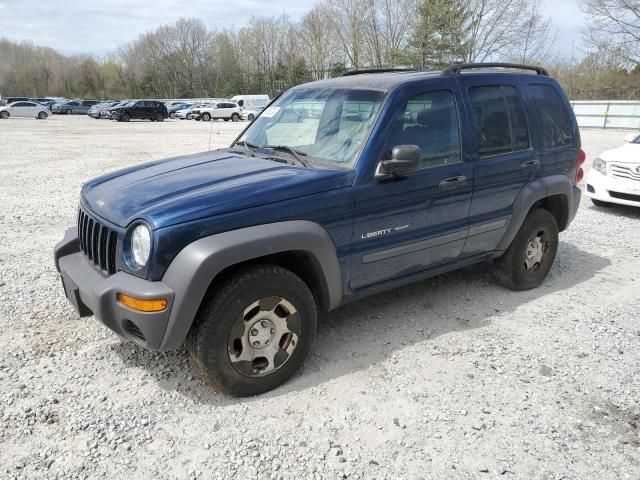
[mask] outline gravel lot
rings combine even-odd
[[[576,220],[562,236],[558,257],[546,284],[531,292],[513,293],[498,286],[484,264],[354,303],[321,318],[318,340],[303,370],[282,388],[257,398],[233,399],[212,391],[192,374],[185,351],[152,354],[122,341],[92,318],[79,320],[65,299],[52,260],[52,247],[74,221],[81,182],[105,172],[135,163],[208,149],[210,133],[213,147],[226,146],[245,124],[218,122],[211,124],[182,121],[116,123],[81,117],[52,117],[45,121],[12,119],[0,122],[0,478],[354,478],[514,478],[531,479],[640,478],[640,245],[638,238],[640,211],[624,208],[600,209],[583,200]],[[590,161],[603,150],[622,144],[622,132],[584,131],[581,135]]]

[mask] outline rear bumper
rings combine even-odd
[[[640,181],[628,179],[623,179],[617,178],[603,174],[592,169],[587,176],[585,194],[589,197],[593,199],[608,203],[612,203],[637,207],[640,207]]]
[[[151,282],[123,272],[119,272],[106,278],[90,263],[85,255],[79,251],[76,228],[67,231],[63,240],[56,245],[54,253],[56,265],[60,274],[66,295],[81,317],[93,315],[105,325],[121,337],[126,338],[148,349],[159,349],[166,331],[175,298],[175,293],[172,288],[161,282]],[[117,297],[118,292],[137,298],[144,299],[163,298],[167,300],[167,308],[160,312],[149,313],[136,311],[118,302]]]

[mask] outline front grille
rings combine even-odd
[[[616,164],[612,164],[610,168],[612,176],[620,178],[630,179],[631,180],[640,181],[640,171],[638,171],[636,166],[629,166]]]
[[[97,266],[100,270],[108,275],[116,274],[116,254],[117,232],[102,224],[90,216],[80,207],[78,217],[78,237],[81,251],[86,255],[90,262]]]
[[[637,195],[624,193],[609,191],[610,196],[614,198],[630,201],[640,202],[640,195]]]

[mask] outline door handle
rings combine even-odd
[[[467,176],[457,176],[455,177],[451,177],[441,181],[439,184],[439,190],[449,190],[461,187],[465,184],[467,180]]]
[[[538,160],[531,160],[521,163],[521,169],[531,169],[536,168],[540,166],[540,161]]]

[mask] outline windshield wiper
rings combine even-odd
[[[289,153],[301,164],[306,167],[310,167],[311,166],[310,162],[306,159],[302,158],[307,156],[307,153],[293,148],[285,145],[279,145],[273,146],[269,145],[264,148],[266,148],[279,151],[283,151]]]
[[[246,154],[248,151],[248,156],[252,156],[254,155],[254,151],[259,148],[259,146],[249,142],[245,141],[239,141],[234,144],[235,145],[243,146]]]

